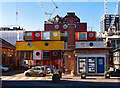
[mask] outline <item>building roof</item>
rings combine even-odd
[[[0,48],[13,49],[15,50],[15,46],[1,38],[0,39]]]

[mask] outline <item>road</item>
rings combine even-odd
[[[3,87],[1,88],[78,88],[82,87],[89,88],[109,88],[107,87],[112,88],[119,88],[120,84],[119,85],[120,79],[119,77],[111,77],[111,79],[104,79],[104,77],[102,76],[87,76],[87,79],[82,79],[78,76],[73,77],[70,75],[63,75],[63,77],[62,77],[60,82],[58,83],[52,83],[52,75],[50,74],[45,77],[28,77],[24,76],[23,72],[19,73],[10,75],[3,75],[2,77],[2,81]]]

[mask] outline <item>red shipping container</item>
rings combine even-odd
[[[87,32],[87,41],[96,41],[96,32],[94,32],[90,31],[92,32]]]
[[[41,40],[41,31],[35,31],[33,35],[33,37],[34,39],[32,40]]]

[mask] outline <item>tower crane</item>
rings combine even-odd
[[[46,12],[42,4],[42,0],[39,0],[40,5],[43,11],[46,18],[47,22],[58,22],[58,20],[52,20],[51,18],[55,11],[56,11],[56,17],[57,15],[57,11],[58,7],[54,1],[52,0],[52,2],[55,6],[54,11],[53,9],[52,13],[50,13]]]

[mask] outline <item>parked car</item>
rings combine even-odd
[[[0,69],[4,72],[10,71],[10,67],[7,65],[0,65]]]
[[[45,71],[42,67],[38,66],[34,67],[32,67],[32,68],[24,72],[24,75],[27,76],[33,76],[31,75],[42,76],[40,77],[46,76],[46,72]]]

